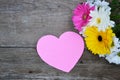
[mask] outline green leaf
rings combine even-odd
[[[120,51],[117,55],[120,57]]]
[[[111,16],[110,14],[111,20],[115,21],[115,25],[116,24],[114,28],[112,28],[114,33],[115,33],[118,38],[120,39],[120,1],[118,0],[113,0],[110,2],[111,12]]]

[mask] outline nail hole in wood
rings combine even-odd
[[[28,73],[33,73],[33,71],[29,71]]]

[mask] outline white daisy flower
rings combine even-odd
[[[118,56],[115,52],[106,57],[106,61],[107,59],[109,63],[111,63],[120,64],[120,56]]]
[[[111,8],[109,7],[109,3],[104,0],[103,1],[99,0],[97,0],[93,3],[99,8],[100,7],[104,7],[105,9],[106,10],[110,12]]]
[[[119,38],[115,37],[114,36],[113,41],[114,46],[111,48],[111,52],[116,52],[114,51],[120,52],[120,43]]]
[[[109,63],[111,63],[120,64],[120,42],[118,38],[114,37],[113,43],[114,41],[114,47],[112,47],[111,52],[111,54],[107,55],[106,56],[106,61],[107,59]]]
[[[98,11],[98,9],[94,9],[96,10],[90,12],[90,16],[92,17],[90,20],[89,24],[87,25],[93,25],[98,27],[98,30],[102,30],[105,31],[107,27],[108,29],[109,26],[114,27],[114,22],[110,20],[110,12],[106,10],[105,9],[104,7],[100,7]]]
[[[100,7],[104,7],[106,10],[110,11],[111,9],[109,5],[109,3],[104,0],[100,1],[102,0],[87,0],[88,3],[93,6],[96,6],[96,8]]]

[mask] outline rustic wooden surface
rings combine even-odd
[[[70,73],[65,73],[61,71],[55,69],[49,66],[42,61],[37,54],[36,49],[36,43],[39,38],[44,35],[48,34],[52,34],[58,36],[62,33],[66,31],[73,31],[78,32],[74,30],[73,25],[71,19],[72,11],[77,4],[78,3],[83,1],[85,0],[0,0],[0,80],[120,80],[120,67],[119,65],[109,64],[106,60],[102,58],[98,58],[98,56],[94,56],[86,49],[81,59]]]

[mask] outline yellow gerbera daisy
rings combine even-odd
[[[98,28],[95,26],[90,26],[88,27],[87,27],[84,33],[84,34],[86,37],[85,38],[86,44],[89,50],[91,50],[93,54],[103,54],[101,55],[105,54],[109,54],[110,53],[110,49],[113,41],[113,36],[115,36],[115,34],[113,33],[111,28],[109,28],[104,31],[98,31]]]

